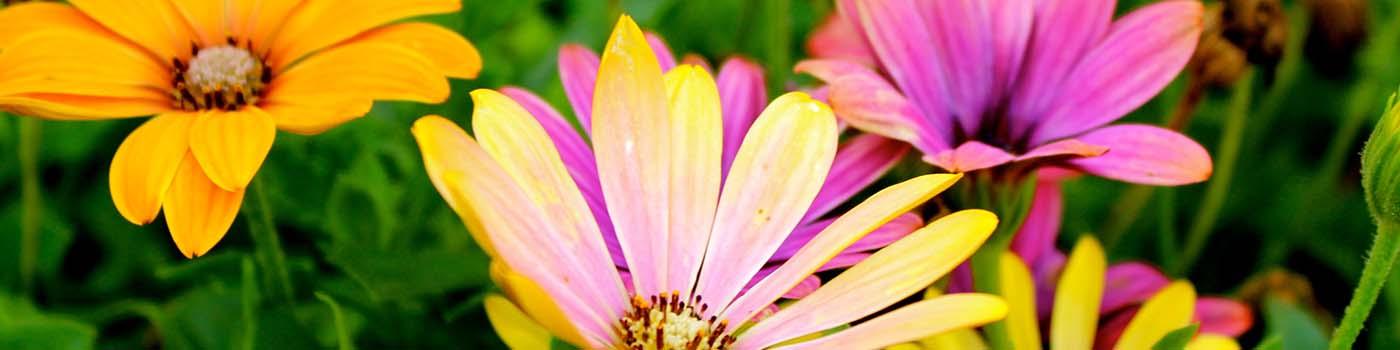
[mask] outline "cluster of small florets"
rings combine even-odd
[[[666,349],[709,350],[730,349],[736,338],[725,333],[728,327],[727,321],[719,321],[715,315],[704,317],[709,308],[698,295],[687,299],[682,299],[678,291],[651,296],[648,300],[638,296],[633,297],[630,310],[619,319],[618,330],[622,342],[617,348],[633,350],[662,350]]]
[[[172,82],[173,86],[172,95],[178,108],[189,111],[200,110],[236,110],[246,105],[255,104],[272,78],[271,68],[265,65],[262,60],[254,55],[250,47],[239,46],[236,39],[228,38],[228,45],[204,48],[192,45],[190,62],[185,62],[178,58],[172,60],[174,71]]]

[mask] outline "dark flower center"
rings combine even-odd
[[[272,70],[247,48],[238,46],[235,39],[229,37],[227,45],[202,48],[195,46],[192,50],[192,58],[187,63],[177,58],[173,59],[174,73],[172,95],[178,108],[189,111],[204,110],[236,110],[246,105],[255,104],[272,78]]]

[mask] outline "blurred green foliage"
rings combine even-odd
[[[789,67],[803,56],[804,37],[832,9],[829,1],[803,0],[465,1],[463,12],[430,17],[430,21],[461,32],[479,48],[486,64],[479,80],[452,82],[453,96],[445,104],[378,103],[369,115],[313,138],[281,133],[247,200],[264,195],[267,203],[249,204],[224,240],[208,256],[186,261],[176,250],[161,221],[139,228],[120,218],[109,198],[106,171],[118,143],[142,121],[76,122],[42,121],[37,129],[21,127],[18,117],[0,116],[0,256],[0,349],[62,349],[501,348],[482,311],[482,297],[495,289],[488,278],[486,257],[428,182],[408,126],[423,114],[441,114],[467,126],[471,107],[466,95],[471,89],[516,85],[534,90],[567,112],[565,99],[555,69],[556,48],[567,41],[600,48],[617,15],[626,11],[645,27],[662,34],[676,53],[694,52],[715,60],[731,55],[749,56],[766,65],[773,90],[796,86]],[[1214,233],[1195,267],[1176,276],[1192,279],[1203,294],[1236,295],[1250,278],[1275,267],[1305,274],[1313,292],[1307,299],[1254,300],[1259,321],[1243,342],[1285,348],[1318,343],[1349,298],[1373,229],[1359,189],[1357,153],[1385,98],[1400,82],[1395,17],[1400,4],[1372,0],[1371,36],[1349,77],[1325,78],[1291,49],[1274,81],[1256,84],[1238,167]],[[1106,180],[1086,178],[1067,183],[1062,247],[1084,232],[1111,236],[1110,258],[1169,265],[1178,253],[1161,247],[1179,246],[1200,204],[1204,185],[1146,190]],[[22,131],[40,136],[38,166],[43,205],[36,249],[25,253],[19,232],[23,215],[19,144]],[[1400,348],[1400,277],[1394,279],[1360,345],[1378,349]],[[1209,91],[1187,132],[1213,152],[1217,152],[1230,93]],[[249,233],[258,218],[266,204],[278,232],[291,285],[282,285]],[[1181,81],[1124,120],[1160,124],[1170,114],[1186,85]],[[26,253],[34,258],[34,284],[26,289],[19,272]],[[1285,1],[1289,16],[1305,16],[1300,1]],[[906,165],[890,177],[906,177],[925,168]],[[1147,1],[1119,0],[1120,13]],[[1345,126],[1350,115],[1360,115],[1357,129]],[[1306,28],[1292,28],[1295,44]]]

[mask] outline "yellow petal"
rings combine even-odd
[[[550,334],[541,326],[534,322],[512,303],[499,295],[491,294],[484,299],[484,307],[489,320],[496,333],[509,348],[521,350],[550,350]]]
[[[560,235],[554,238],[554,242],[577,254],[582,268],[589,275],[578,282],[587,286],[574,291],[601,308],[611,310],[624,310],[628,305],[627,294],[603,241],[601,231],[581,193],[566,169],[552,140],[535,119],[512,99],[496,91],[480,89],[470,93],[474,102],[473,125],[478,142],[515,181],[528,196],[517,201],[531,201],[551,218]]]
[[[929,350],[985,350],[990,348],[975,329],[963,328],[948,331],[919,340],[918,343],[923,348]],[[925,300],[937,298],[944,295],[936,286],[931,286],[925,290],[923,297]]]
[[[734,344],[740,348],[762,348],[791,338],[853,321],[889,306],[898,301],[921,290],[971,256],[991,234],[997,223],[997,217],[990,212],[975,209],[956,212],[939,219],[875,253],[868,258],[839,275],[812,293],[754,325]]]
[[[167,225],[177,246],[186,257],[191,258],[202,256],[223,238],[227,232],[240,208],[244,194],[243,190],[231,192],[221,189],[208,179],[192,153],[187,152],[166,195],[163,208]]]
[[[721,180],[722,132],[722,116],[719,93],[715,82],[709,74],[697,66],[683,65],[670,70],[665,76],[669,110],[667,116],[671,119],[668,139],[670,143],[669,226],[668,285],[685,292],[694,284],[705,253],[705,243],[709,240],[719,196]]]
[[[180,112],[163,115],[151,119],[132,132],[117,149],[109,171],[109,187],[115,206],[125,219],[137,225],[143,225],[153,221],[159,212],[164,198],[188,149],[189,128],[196,115]]]
[[[64,28],[40,31],[18,38],[0,54],[0,91],[0,95],[51,93],[57,94],[155,99],[165,98],[169,87],[170,71],[139,48],[129,46],[120,39],[105,35]]]
[[[885,350],[920,350],[925,348],[917,343],[902,343],[900,344],[896,344],[891,346],[885,347]]]
[[[289,14],[304,1],[300,0],[226,0],[227,8],[228,33],[238,38],[252,41],[255,50],[265,55],[269,49],[272,37],[282,25]]]
[[[593,98],[592,127],[595,154],[600,171],[599,179],[621,248],[631,272],[635,291],[641,295],[654,295],[680,288],[668,288],[666,272],[669,268],[666,260],[668,229],[666,219],[669,215],[667,205],[657,205],[656,200],[668,198],[670,161],[669,146],[670,120],[663,78],[659,64],[642,33],[630,17],[624,15],[617,23],[603,52]]]
[[[1241,350],[1240,346],[1234,339],[1224,336],[1205,333],[1199,334],[1187,344],[1185,350]]]
[[[192,31],[189,35],[192,40],[201,44],[202,47],[210,47],[226,45],[229,37],[226,15],[226,0],[179,0],[171,2],[174,6],[177,13],[181,15]]]
[[[1017,349],[1041,349],[1040,331],[1037,321],[1037,314],[1035,285],[1028,267],[1014,253],[1004,252],[1001,258],[1001,269],[1000,274],[1002,295],[1009,305],[1010,311],[1006,319],[1006,323],[1013,346]]]
[[[195,121],[191,129],[190,148],[204,171],[211,181],[226,191],[237,191],[245,188],[261,166],[272,146],[276,132],[276,127],[271,116],[256,107],[249,106],[239,111],[213,111],[202,114]]]
[[[108,28],[133,42],[143,46],[161,60],[168,60],[174,58],[189,58],[194,37],[190,27],[169,0],[72,0],[71,3],[93,19]]]
[[[1093,347],[1105,281],[1106,265],[1106,257],[1098,241],[1089,235],[1084,235],[1078,241],[1066,263],[1055,292],[1054,306],[1052,312],[1050,341],[1052,350],[1087,350]]]
[[[469,199],[461,196],[462,192],[450,189],[445,178],[448,174],[464,174],[469,167],[477,166],[473,160],[467,157],[460,150],[470,147],[468,135],[454,123],[440,116],[432,115],[421,118],[414,123],[411,130],[419,146],[427,173],[432,183],[448,204],[462,219],[473,239],[491,257],[497,257],[494,246],[476,214],[467,203]]]
[[[997,296],[985,294],[966,293],[949,295],[917,302],[855,325],[850,328],[816,340],[797,344],[779,349],[874,349],[951,330],[974,327],[1001,319],[1007,315],[1007,305]]]
[[[1132,349],[1149,349],[1168,333],[1187,326],[1191,323],[1196,299],[1194,287],[1187,281],[1177,281],[1170,284],[1146,301],[1126,327],[1114,348],[1127,350]]]
[[[427,14],[455,12],[461,9],[461,0],[399,0],[395,1],[373,0],[305,0],[286,20],[273,38],[269,59],[273,67],[283,67],[310,53],[338,43],[378,26],[405,18]],[[370,56],[365,58],[371,62],[376,58]]]
[[[491,276],[496,282],[517,305],[522,306],[525,313],[535,322],[545,329],[551,334],[573,345],[582,347],[588,344],[558,306],[540,286],[522,275],[510,270],[505,264],[494,260],[491,264]]]
[[[428,103],[438,103],[444,101],[449,93],[448,82],[431,61],[421,54],[398,45],[383,43],[357,43],[331,49],[313,56],[288,70],[274,77],[267,90],[267,104],[285,103],[295,105],[301,100],[315,98],[337,99],[346,98],[359,98],[367,100],[403,100]]]
[[[8,6],[0,10],[0,51],[2,51],[20,37],[30,34],[34,31],[53,28],[61,28],[85,31],[95,33],[107,33],[107,30],[70,5],[48,2],[27,2]]]
[[[56,94],[21,94],[10,96],[0,96],[0,109],[19,115],[34,116],[59,120],[86,120],[136,117],[154,115],[172,110],[169,100],[158,100],[102,97]]]
[[[434,24],[415,22],[409,22],[381,27],[362,34],[346,42],[348,43],[369,42],[379,42],[396,44],[420,53],[434,62],[445,76],[457,78],[475,78],[482,68],[482,59],[476,48],[467,40],[455,32]]]

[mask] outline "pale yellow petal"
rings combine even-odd
[[[986,342],[981,336],[976,329],[963,328],[948,331],[919,340],[917,343],[927,350],[983,350],[990,349]],[[937,298],[943,295],[942,291],[934,286],[931,286],[925,290],[923,297],[925,300]]]
[[[496,333],[506,345],[512,349],[523,350],[549,350],[551,338],[549,332],[532,320],[523,312],[512,303],[499,295],[492,294],[487,296],[483,302],[486,313],[490,322]]]
[[[743,334],[736,345],[741,348],[762,348],[798,336],[857,320],[922,290],[934,281],[970,257],[990,235],[998,223],[996,216],[990,212],[975,209],[955,212],[937,220],[879,251],[836,277],[817,290],[756,324]]]
[[[1130,350],[1135,349],[1146,349],[1150,348],[1169,333],[1187,326],[1191,323],[1196,299],[1196,294],[1194,288],[1188,281],[1177,281],[1170,284],[1145,302],[1124,330],[1114,349]]]
[[[670,122],[669,138],[670,146],[669,224],[668,285],[685,292],[695,283],[705,252],[705,243],[709,240],[719,196],[721,182],[722,128],[722,115],[718,90],[715,81],[707,72],[696,66],[683,65],[672,69],[665,76]]]
[[[469,199],[461,196],[462,192],[450,189],[446,177],[450,174],[465,174],[468,167],[478,166],[460,150],[475,146],[469,144],[470,136],[453,122],[440,116],[433,115],[421,118],[413,124],[411,130],[420,149],[427,174],[431,182],[450,207],[456,212],[463,221],[476,243],[491,257],[497,257],[495,249],[480,220],[467,203]]]
[[[1052,350],[1088,350],[1093,347],[1103,293],[1106,269],[1106,258],[1100,243],[1090,235],[1084,235],[1079,240],[1068,259],[1056,288],[1054,304],[1051,317],[1051,328],[1050,341]]]
[[[946,331],[975,327],[1004,318],[1007,313],[1007,305],[996,295],[967,293],[949,295],[917,302],[860,323],[831,335],[811,341],[780,348],[787,349],[873,349],[920,338]]]
[[[457,78],[475,78],[482,68],[482,58],[472,43],[455,32],[434,24],[415,22],[409,22],[381,27],[362,34],[348,41],[347,44],[362,42],[379,42],[390,43],[406,47],[422,54],[434,62],[445,76]]]
[[[1007,327],[1011,342],[1016,349],[1041,349],[1040,331],[1037,319],[1037,314],[1035,285],[1028,267],[1014,253],[1004,252],[1001,258],[1000,284],[1002,295],[1008,303],[1010,310],[1005,322]]]
[[[215,246],[224,236],[233,222],[241,206],[245,191],[225,191],[214,184],[205,174],[193,154],[187,152],[167,192],[163,208],[167,225],[173,239],[180,251],[188,258],[202,256]]]
[[[171,113],[150,119],[127,136],[115,153],[109,172],[109,187],[115,206],[123,217],[134,224],[143,225],[152,222],[159,212],[167,192],[188,150],[189,127],[196,116],[190,113]]]
[[[1233,339],[1228,337],[1214,334],[1203,333],[1198,335],[1187,344],[1185,350],[1240,350],[1241,346]]]
[[[213,111],[202,114],[195,121],[191,128],[190,149],[210,179],[221,188],[227,191],[237,191],[245,188],[260,168],[272,147],[276,133],[276,126],[271,116],[256,107],[249,106],[238,111]]]

